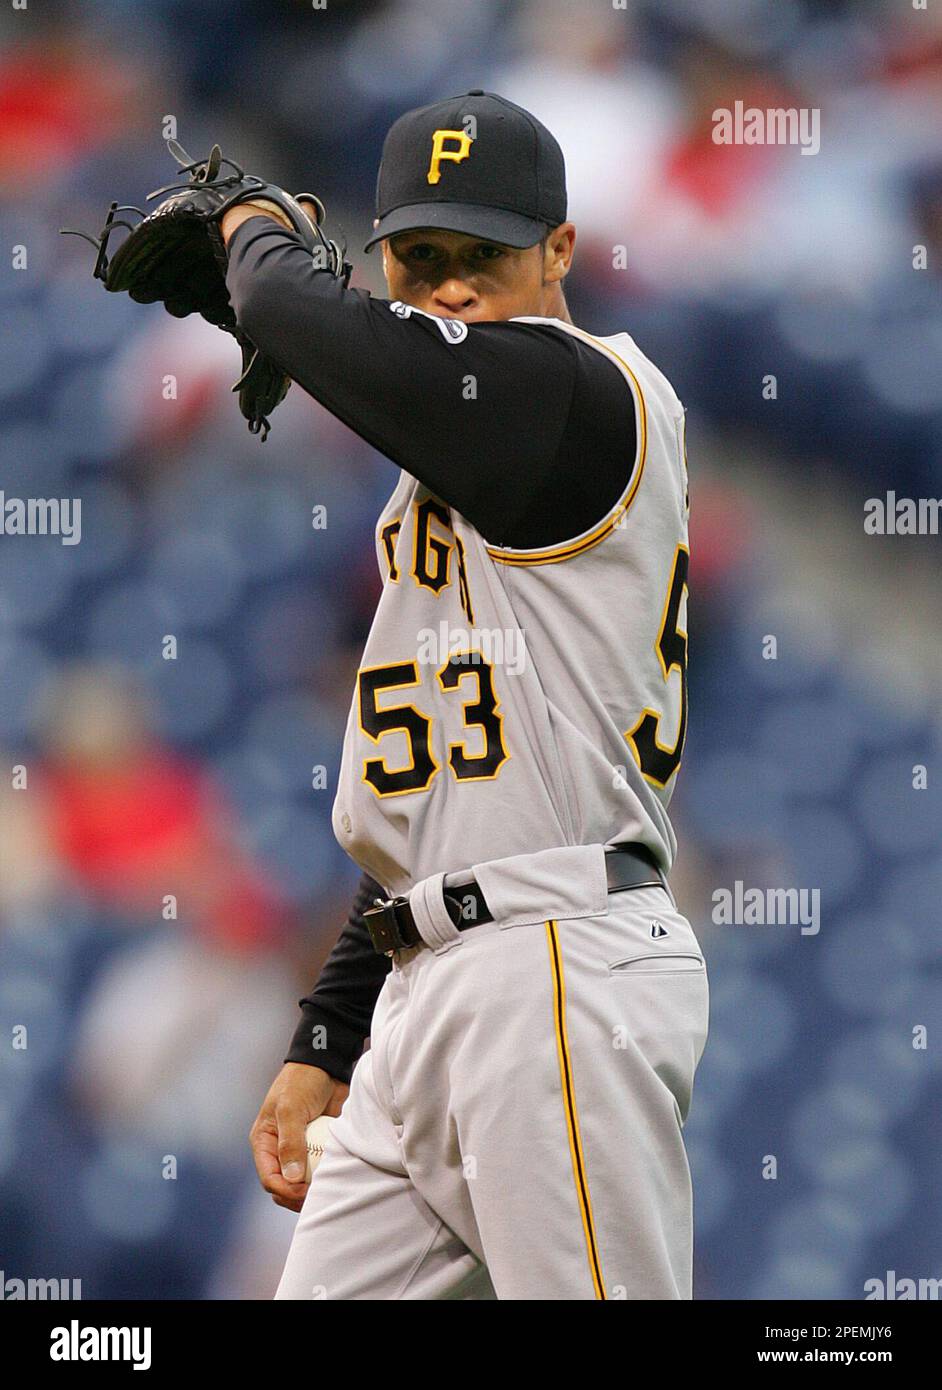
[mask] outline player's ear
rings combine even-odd
[[[562,281],[568,273],[571,265],[576,236],[575,225],[570,222],[564,222],[548,233],[543,253],[543,283],[553,283]]]

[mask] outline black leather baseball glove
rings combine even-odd
[[[225,211],[243,202],[261,200],[274,204],[288,219],[319,267],[348,282],[351,266],[344,261],[344,248],[326,237],[320,228],[325,216],[323,204],[313,194],[292,195],[245,172],[214,145],[207,159],[194,162],[175,140],[167,140],[168,149],[188,179],[162,187],[146,197],[148,202],[165,197],[152,212],[112,202],[105,225],[98,238],[63,229],[65,234],[84,236],[99,251],[93,272],[111,293],[126,291],[139,303],[162,302],[169,313],[180,318],[195,312],[235,337],[242,351],[242,373],[232,389],[238,391],[240,407],[252,433],[261,433],[264,442],[270,427],[267,416],[285,397],[291,380],[247,338],[238,325],[225,282],[228,258],[219,223]],[[118,226],[131,232],[109,260],[107,253],[109,240]],[[116,213],[137,213],[143,220],[136,224],[114,217]]]

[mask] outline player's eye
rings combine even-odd
[[[428,262],[434,259],[437,254],[437,248],[429,243],[418,243],[406,249],[405,254],[407,259],[417,262]]]
[[[475,249],[475,253],[479,259],[492,261],[501,258],[504,254],[503,248],[492,243],[481,243]]]

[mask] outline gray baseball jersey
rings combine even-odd
[[[375,544],[384,586],[364,652],[348,722],[332,823],[339,842],[356,862],[394,894],[434,874],[549,848],[631,841],[647,844],[668,871],[676,844],[667,811],[686,731],[687,494],[683,407],[670,384],[626,333],[600,338],[555,319],[525,318],[522,322],[549,323],[591,345],[617,365],[635,404],[637,457],[626,459],[624,493],[604,519],[564,543],[533,550],[510,549],[489,540],[405,471],[377,523]]]

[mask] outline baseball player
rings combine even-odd
[[[224,214],[228,290],[241,328],[261,352],[402,470],[374,532],[382,590],[353,693],[332,822],[339,842],[364,873],[352,914],[309,998],[288,1055],[251,1132],[260,1180],[278,1203],[301,1211],[277,1295],[280,1299],[691,1299],[692,1191],[682,1132],[709,1019],[704,954],[666,884],[676,845],[667,812],[687,730],[687,495],[683,408],[670,384],[625,332],[601,338],[572,324],[563,289],[575,246],[560,146],[538,119],[499,95],[475,91],[402,115],[385,140],[370,247],[380,245],[390,299],[376,298],[321,270],[276,207],[244,202]],[[305,1124],[321,1113],[338,1116],[311,1184],[303,1182]]]

